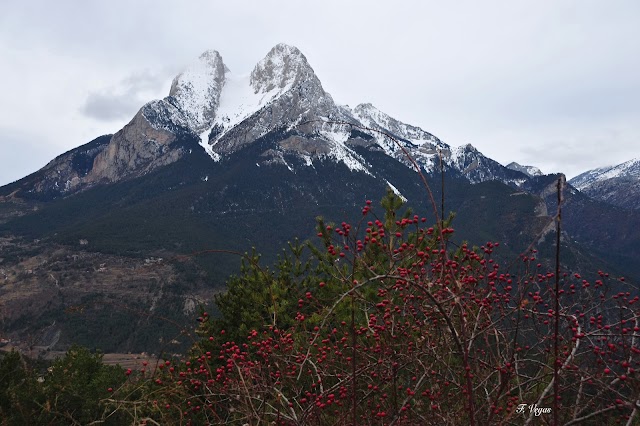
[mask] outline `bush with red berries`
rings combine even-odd
[[[536,424],[542,421],[567,425],[588,422],[626,425],[638,420],[640,388],[636,373],[640,359],[639,297],[624,289],[627,284],[604,273],[590,281],[577,274],[544,272],[534,248],[522,255],[517,265],[507,272],[493,256],[500,243],[488,242],[479,248],[450,243],[454,230],[446,220],[429,227],[429,219],[407,212],[400,214],[402,201],[390,193],[382,202],[385,215],[378,217],[370,201],[363,206],[361,219],[355,223],[328,224],[318,220],[318,243],[292,244],[272,270],[260,266],[257,255],[246,256],[241,275],[230,280],[227,293],[215,298],[222,318],[201,314],[198,332],[201,337],[186,360],[162,360],[143,374],[134,374],[108,398],[112,409],[129,413],[132,421],[150,424],[260,424],[297,425],[362,424],[385,425]]]

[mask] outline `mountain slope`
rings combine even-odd
[[[599,168],[587,171],[575,177],[569,181],[572,185],[582,192],[595,199],[606,202],[619,207],[630,209],[640,209],[640,159],[633,159],[626,162],[613,166]]]

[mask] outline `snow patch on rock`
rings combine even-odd
[[[392,191],[405,202],[407,202],[407,198],[403,196],[401,192],[393,185],[387,180],[385,178],[385,181]]]
[[[174,79],[169,96],[174,98],[178,107],[183,113],[188,123],[188,127],[197,132],[210,128],[215,116],[219,102],[220,94],[225,83],[225,74],[226,68],[219,53],[213,49],[205,52],[191,65]]]

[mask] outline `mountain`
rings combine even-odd
[[[512,162],[506,166],[509,169],[513,170],[518,171],[525,174],[530,177],[538,176],[542,176],[543,174],[539,168],[532,166],[521,165],[515,162]]]
[[[573,186],[582,192],[595,199],[609,203],[616,206],[628,209],[640,209],[640,157],[614,166],[603,167],[587,171],[573,178],[569,181]]]
[[[227,68],[218,52],[213,50],[205,52],[173,81],[169,95],[165,99],[152,101],[143,106],[130,122],[110,138],[102,138],[58,157],[37,173],[5,188],[0,194],[19,190],[15,195],[45,200],[59,198],[107,183],[113,183],[141,176],[193,153],[194,147],[186,148],[185,140],[195,140],[216,163],[271,132],[286,131],[288,137],[261,153],[259,164],[286,164],[284,156],[293,154],[304,162],[304,166],[313,166],[314,161],[331,161],[344,164],[351,170],[373,175],[377,174],[361,155],[356,152],[356,147],[380,151],[411,168],[403,149],[410,154],[426,172],[433,172],[441,167],[454,170],[473,183],[498,179],[517,188],[528,178],[524,172],[511,170],[484,156],[471,145],[452,148],[424,130],[401,122],[380,111],[370,104],[362,104],[353,108],[337,105],[323,87],[304,55],[295,47],[279,43],[255,67],[250,74],[235,75]]]
[[[316,235],[314,217],[357,222],[365,199],[380,200],[390,189],[434,223],[437,215],[455,212],[453,243],[501,241],[501,260],[514,260],[534,242],[546,266],[552,259],[556,187],[560,175],[538,175],[502,166],[470,145],[453,148],[423,129],[399,121],[367,103],[352,107],[337,104],[326,90],[303,54],[294,47],[279,43],[248,74],[233,74],[217,51],[206,51],[173,80],[168,97],[145,104],[124,128],[62,154],[35,173],[0,189],[0,332],[31,346],[53,349],[75,342],[109,351],[171,350],[177,345],[188,345],[185,322],[210,301],[212,293],[224,290],[226,277],[239,270],[240,254],[255,247],[266,264],[276,260],[281,248],[298,236],[301,240]],[[632,261],[640,255],[640,212],[628,212],[590,198],[568,186],[563,217],[563,260],[574,270],[586,272],[601,268],[631,276],[640,276],[640,268]],[[433,206],[409,156],[414,160],[426,178],[437,204]]]

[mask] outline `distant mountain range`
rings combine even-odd
[[[603,167],[587,171],[573,178],[569,182],[577,189],[595,199],[603,201],[623,208],[632,209],[640,209],[640,157],[614,166]]]
[[[264,254],[264,262],[273,261],[289,239],[314,236],[314,218],[319,215],[335,221],[358,220],[364,199],[377,200],[390,189],[435,222],[427,196],[408,153],[427,177],[437,200],[445,199],[444,212],[455,211],[456,242],[502,241],[502,259],[513,260],[533,243],[539,250],[541,262],[550,265],[553,241],[557,175],[543,175],[538,168],[511,163],[506,167],[482,154],[470,144],[455,149],[421,128],[400,122],[367,103],[352,107],[336,104],[298,48],[279,43],[247,75],[232,74],[217,51],[207,51],[174,79],[168,97],[146,103],[123,129],[62,154],[36,173],[0,188],[0,296],[2,334],[46,348],[62,347],[74,341],[106,350],[167,350],[187,339],[156,316],[181,324],[216,292],[224,288],[225,277],[238,270],[239,258],[228,255],[189,255],[207,249],[247,251],[254,247]],[[584,272],[605,268],[613,273],[640,278],[640,213],[591,198],[569,185],[566,189],[563,217],[563,260],[567,267]]]

